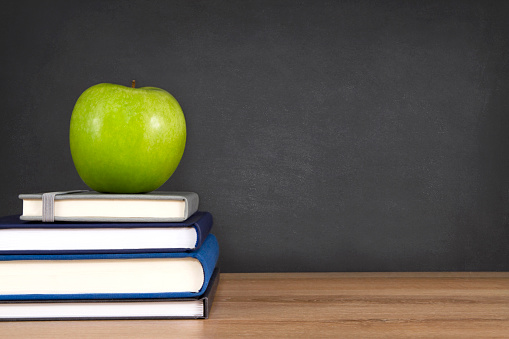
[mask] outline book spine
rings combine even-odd
[[[207,287],[213,272],[216,266],[219,256],[219,246],[216,237],[212,234],[208,234],[207,238],[198,251],[194,252],[194,257],[200,261],[203,267],[205,278],[205,283],[196,295],[201,295],[205,291]]]
[[[211,214],[206,212],[205,212],[201,218],[194,224],[194,227],[197,233],[197,240],[195,246],[196,249],[200,248],[203,243],[209,234],[213,225],[213,218]]]
[[[191,193],[190,196],[185,199],[186,203],[185,204],[185,210],[184,214],[186,219],[190,217],[198,210],[199,204],[199,198],[198,194],[194,193]]]

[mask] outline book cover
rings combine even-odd
[[[210,233],[200,248],[190,252],[154,253],[90,254],[0,255],[0,300],[103,299],[182,298],[199,296],[205,291],[219,256],[218,240]]]
[[[219,268],[215,268],[212,274],[208,286],[203,295],[194,298],[154,299],[132,299],[94,300],[73,300],[21,301],[14,301],[0,302],[0,321],[69,320],[114,320],[159,319],[205,319],[209,317],[220,278]]]
[[[23,200],[23,212],[20,218],[23,220],[48,222],[59,221],[100,222],[175,222],[184,221],[198,210],[199,202],[199,195],[193,192],[174,192],[156,191],[139,194],[120,194],[102,193],[91,191],[71,191],[67,192],[54,192],[31,194],[20,194],[19,199]]]
[[[123,222],[96,223],[74,222],[60,222],[46,223],[20,220],[19,215],[0,217],[0,254],[46,254],[83,253],[123,253],[188,251],[198,249],[210,232],[213,224],[213,219],[211,213],[199,211],[183,222]]]

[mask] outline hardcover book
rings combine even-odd
[[[215,235],[209,234],[200,248],[190,252],[109,254],[0,255],[0,300],[103,299],[131,299],[196,297],[201,295],[206,289],[219,255],[219,248]]]
[[[152,319],[208,319],[220,278],[219,269],[215,268],[207,288],[203,294],[194,298],[154,299],[127,299],[99,300],[74,300],[70,299],[62,300],[30,301],[14,301],[0,302],[0,321],[43,320],[101,320]]]
[[[92,191],[68,192],[58,192],[31,194],[20,194],[19,198],[23,201],[23,213],[20,218],[29,221],[55,221],[106,222],[176,222],[185,220],[198,210],[199,198],[195,192],[172,192],[156,191],[140,194],[120,194],[100,193]]]
[[[0,254],[44,254],[75,253],[111,253],[166,252],[189,251],[199,248],[209,233],[213,224],[213,219],[211,213],[198,211],[189,218],[182,222],[125,222],[95,223],[73,222],[69,223],[59,222],[48,223],[32,222],[20,220],[19,215],[0,217]]]

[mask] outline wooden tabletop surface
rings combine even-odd
[[[287,273],[221,274],[221,279],[209,320],[103,321],[0,322],[0,338],[198,338],[227,338],[244,337],[263,338],[389,338],[408,337],[467,338],[471,337],[486,338],[509,338],[509,272],[480,273]]]

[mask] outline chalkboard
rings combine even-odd
[[[214,232],[221,246],[220,264],[223,272],[311,271],[478,271],[509,270],[509,13],[507,1],[228,1],[18,1],[4,4],[1,12],[0,93],[1,116],[0,133],[0,215],[21,213],[18,194],[86,188],[74,168],[68,145],[69,118],[77,98],[87,87],[104,82],[129,85],[134,78],[138,86],[162,87],[178,98],[186,117],[189,138],[178,170],[160,190],[190,190],[200,194],[201,208],[214,214]]]

